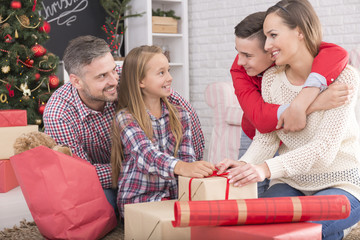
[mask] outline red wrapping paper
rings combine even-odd
[[[43,146],[40,146],[11,157],[10,160],[27,204],[34,220],[41,234],[48,239],[85,239],[89,240],[101,238],[116,226],[117,222],[114,209],[107,200],[98,178],[95,167],[85,160],[79,158],[75,158],[53,150]]]
[[[301,222],[299,223],[282,223],[276,224],[254,225],[232,226],[220,226],[216,227],[212,226],[203,226],[191,227],[191,240],[218,240],[218,239],[235,240],[243,239],[250,240],[270,240],[274,239],[279,240],[310,240],[322,240],[322,228],[321,224],[318,224],[306,222]]]
[[[27,111],[25,110],[0,110],[0,127],[4,127],[21,126],[26,126],[27,124]]]
[[[172,222],[174,227],[203,226],[238,225],[251,224],[259,224],[278,223],[329,220],[343,219],[349,216],[351,209],[350,203],[346,197],[342,195],[328,195],[326,196],[311,196],[289,197],[266,198],[254,199],[226,200],[202,201],[189,201],[175,202],[174,208],[175,220]]]
[[[19,186],[18,182],[15,175],[14,171],[11,165],[10,160],[0,160],[0,193],[4,193],[18,186]]]

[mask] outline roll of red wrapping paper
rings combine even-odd
[[[288,197],[265,198],[253,199],[225,200],[201,201],[176,201],[174,207],[175,221],[172,222],[174,227],[203,226],[238,225],[251,224],[263,224],[274,223],[297,222],[307,221],[330,220],[342,219],[346,218],[350,215],[351,207],[347,198],[342,195],[328,195],[324,196],[310,196]]]

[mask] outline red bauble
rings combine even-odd
[[[34,55],[34,56],[39,57],[43,56],[46,52],[47,51],[42,45],[38,44],[34,45],[31,49],[33,51]]]
[[[28,67],[32,67],[34,62],[34,60],[30,59],[26,59],[25,62],[26,63]]]
[[[38,112],[42,115],[44,112],[46,105],[47,104],[41,104],[39,107]]]
[[[43,23],[41,27],[39,29],[40,32],[44,32],[49,33],[51,29],[50,25],[47,21],[43,21]]]
[[[59,85],[59,78],[55,75],[50,75],[49,78],[49,84],[50,88],[51,88],[53,89],[58,87]]]
[[[22,5],[21,6],[21,2],[19,1],[13,0],[15,1],[12,1],[10,6],[11,6],[12,9],[20,9]]]
[[[35,80],[38,81],[39,80],[41,76],[40,73],[35,73]]]

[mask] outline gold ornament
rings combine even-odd
[[[35,124],[37,125],[41,125],[42,121],[41,119],[35,119]]]
[[[0,96],[0,102],[3,103],[7,102],[7,97],[3,92]]]
[[[26,95],[22,96],[22,100],[27,101],[31,98],[28,96],[24,96]],[[20,99],[20,101],[21,101],[21,100]]]
[[[10,24],[9,23],[5,23],[0,27],[3,29],[10,27]]]
[[[26,26],[30,26],[30,22],[29,18],[25,15],[21,15],[19,18],[19,22],[20,21],[22,25]]]
[[[15,33],[15,38],[19,38],[18,32],[16,28]]]
[[[10,66],[3,66],[1,69],[4,74],[5,72],[5,74],[9,72],[10,70]]]

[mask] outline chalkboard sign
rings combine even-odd
[[[92,35],[106,39],[106,35],[101,28],[102,24],[104,26],[106,13],[100,4],[98,0],[43,0],[42,5],[43,8],[40,13],[43,19],[50,23],[51,29],[49,34],[50,38],[44,45],[48,50],[58,56],[62,59],[64,51],[69,41],[77,36],[86,35]]]

